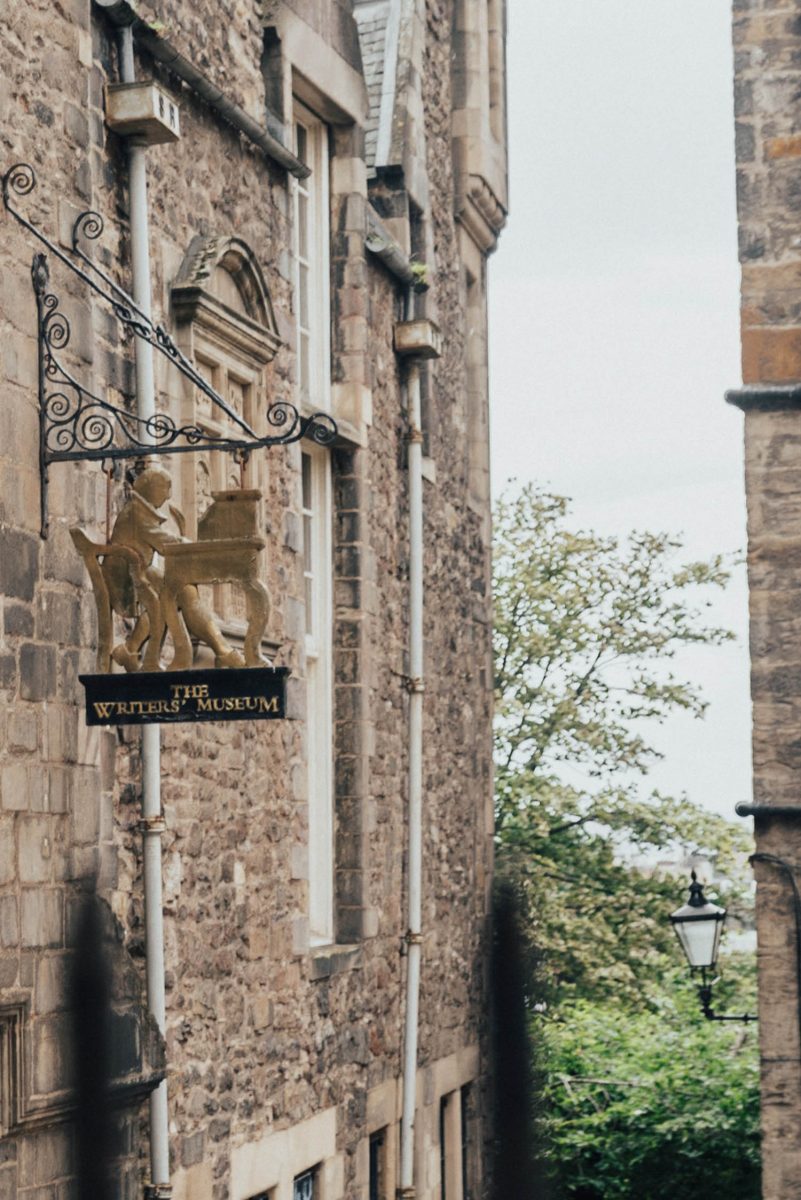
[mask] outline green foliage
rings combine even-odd
[[[748,842],[742,829],[682,799],[641,792],[641,780],[658,755],[646,738],[647,728],[678,709],[701,716],[705,707],[697,691],[666,668],[678,648],[690,644],[720,645],[732,635],[704,619],[710,589],[724,586],[729,575],[721,557],[706,563],[675,563],[679,541],[666,535],[633,533],[627,543],[569,529],[567,501],[529,486],[499,504],[495,514],[496,814],[499,871],[525,886],[532,936],[543,957],[548,999],[557,1003],[573,997],[623,999],[636,1006],[645,1003],[646,983],[672,959],[674,940],[665,916],[678,901],[676,882],[631,863],[685,850],[713,855],[719,872],[732,881],[721,889],[731,910],[748,903],[741,869]]]
[[[414,291],[423,292],[429,289],[430,283],[429,273],[431,268],[428,263],[415,260],[411,260],[409,265],[414,279]]]
[[[668,1200],[704,1189],[732,1200],[756,1200],[759,1193],[758,1080],[756,1037],[747,1027],[704,1021],[667,916],[683,899],[682,885],[669,870],[655,871],[652,863],[700,852],[714,860],[719,884],[706,893],[742,916],[753,904],[745,859],[751,843],[744,829],[693,804],[646,789],[642,781],[657,757],[648,730],[677,710],[702,717],[705,706],[696,688],[669,671],[677,649],[692,644],[718,646],[732,635],[707,620],[710,590],[725,586],[729,574],[720,556],[705,563],[677,563],[680,541],[666,535],[635,533],[625,542],[570,528],[567,501],[530,486],[501,501],[495,515],[496,813],[498,875],[510,881],[524,905],[530,960],[539,963],[527,981],[536,1074],[544,1083],[539,1124],[553,1169],[555,1194],[569,1200]],[[715,987],[716,1011],[755,1011],[753,962],[726,955],[726,978]]]
[[[664,998],[659,1012],[622,1013],[613,1007],[580,1000],[563,1008],[558,1019],[540,1022],[548,1080],[545,1099],[551,1148],[563,1197],[587,1200],[673,1200],[684,1193],[725,1196],[727,1200],[758,1200],[760,1192],[758,1061],[756,1034],[748,1027],[709,1023],[698,1013],[693,995],[674,978],[671,999]]]

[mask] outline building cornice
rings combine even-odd
[[[746,412],[764,412],[795,411],[801,409],[801,382],[784,384],[752,384],[726,391],[725,396],[726,402]]]

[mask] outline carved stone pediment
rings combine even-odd
[[[171,302],[177,324],[194,323],[212,340],[234,349],[256,365],[264,365],[272,360],[281,345],[271,299],[258,262],[246,243],[235,237],[207,237],[197,236],[192,242],[171,290]]]

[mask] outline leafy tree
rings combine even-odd
[[[647,740],[647,727],[680,709],[701,716],[705,706],[695,687],[673,676],[668,665],[678,649],[689,644],[718,645],[732,634],[705,620],[709,589],[724,587],[729,573],[721,556],[708,562],[676,563],[681,542],[665,534],[633,533],[627,542],[569,528],[568,501],[530,485],[499,502],[495,518],[496,803],[499,872],[513,878],[528,898],[530,931],[544,964],[544,997],[552,1004],[579,997],[644,1007],[654,1003],[652,983],[674,959],[674,939],[665,915],[677,904],[676,883],[637,863],[678,847],[711,855],[728,883],[721,887],[730,909],[745,901],[742,865],[748,842],[741,829],[689,802],[641,791],[641,781],[659,755]]]
[[[580,1000],[564,1007],[558,1018],[541,1022],[548,1070],[545,1098],[552,1157],[556,1165],[562,1195],[579,1200],[669,1200],[686,1193],[725,1196],[727,1200],[758,1200],[760,1189],[758,1064],[757,1039],[750,1027],[711,1024],[703,1019],[689,990],[673,978],[670,995],[663,998],[659,1011],[622,1014],[615,1006]],[[738,970],[737,1004],[753,997],[753,959]]]

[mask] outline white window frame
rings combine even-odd
[[[330,213],[328,127],[303,105],[297,102],[294,107],[293,146],[295,151],[311,169],[311,175],[301,180],[295,178],[293,189],[293,234],[294,296],[297,348],[297,392],[301,407],[330,411],[331,340],[330,319]],[[303,339],[308,339],[308,379],[303,364]],[[306,324],[304,318],[301,289],[304,282],[307,289]],[[305,133],[305,151],[300,145],[300,129]]]
[[[332,586],[333,580],[332,539],[332,494],[330,454],[321,447],[303,446],[302,461],[308,464],[310,488],[309,506],[303,495],[303,465],[301,485],[301,504],[304,545],[303,549],[304,591],[307,601],[305,644],[307,691],[308,852],[309,938],[311,946],[330,944],[334,939],[334,826],[333,737]]]

